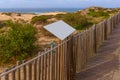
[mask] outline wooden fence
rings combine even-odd
[[[113,29],[117,26],[120,21],[120,13],[119,13],[114,16],[109,18],[109,19],[103,21],[98,24],[94,25],[88,29],[82,32],[72,35],[63,41],[61,42],[53,48],[46,48],[44,52],[40,52],[37,57],[35,57],[32,59],[27,61],[17,62],[16,66],[13,66],[13,67],[9,69],[5,69],[3,73],[0,74],[0,80],[73,80],[75,74],[80,72],[81,70],[85,69],[87,61],[93,56],[94,56],[97,50],[101,45],[104,40],[108,39],[109,34],[111,33]]]

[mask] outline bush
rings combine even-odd
[[[62,18],[65,14],[57,14],[54,16],[58,19]]]
[[[17,16],[21,16],[21,13],[17,13]]]
[[[45,23],[47,20],[48,19],[49,19],[53,16],[50,15],[46,16],[48,15],[43,15],[41,16],[36,16],[32,18],[31,23],[33,23],[33,24],[37,22]]]
[[[10,16],[12,15],[12,13],[7,12],[5,13],[1,13],[8,16]]]
[[[10,28],[8,32],[5,33],[7,34],[1,34],[0,37],[0,58],[2,62],[7,62],[7,61],[12,59],[16,59],[16,57],[22,60],[23,59],[29,55],[29,54],[35,46],[34,47],[34,43],[36,40],[35,36],[36,32],[35,28],[31,25],[29,24],[25,24],[15,23],[8,21],[7,26],[11,27]]]
[[[0,21],[0,28],[4,27],[5,25],[5,21]]]
[[[88,14],[93,17],[109,17],[109,13],[108,12],[104,12],[104,10],[97,10],[97,11],[90,9]]]
[[[85,16],[83,16],[78,13],[68,13],[70,14],[66,14],[63,18],[63,20],[78,30],[85,29],[89,24],[90,26],[90,24]]]

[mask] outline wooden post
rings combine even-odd
[[[0,79],[1,80],[1,76]],[[1,74],[1,73],[0,72],[0,74]]]
[[[28,66],[28,68],[29,80],[32,80],[32,63],[29,63]]]
[[[15,73],[15,71],[12,71],[12,80],[16,80]],[[11,67],[14,68],[16,66]]]
[[[35,60],[34,59],[33,66],[34,66],[33,69],[34,76],[34,80],[37,80],[36,73],[37,75],[36,71],[37,73],[36,69],[37,71],[37,63],[36,65],[37,61]]]
[[[63,64],[62,55],[62,44],[63,44],[61,40],[60,51],[60,55],[59,53],[60,59],[60,80],[62,80],[62,71],[63,73],[62,68],[63,70],[62,62]]]
[[[48,79],[47,78],[47,54],[45,54],[44,57],[44,80]],[[44,51],[45,53],[47,50],[47,48],[45,48]]]
[[[107,21],[105,19],[104,24],[104,38],[106,41],[107,37],[107,23],[106,25]]]
[[[20,69],[21,68],[17,69],[17,80],[21,80],[20,75]],[[17,61],[17,66],[19,66],[20,65],[20,61]]]
[[[6,74],[5,76],[5,80],[9,80],[9,74]],[[8,68],[5,68],[4,72],[7,72],[8,70]]]
[[[96,54],[97,48],[97,42],[96,35],[97,37],[96,32],[96,25],[94,25],[94,51]]]
[[[60,43],[58,44],[57,57],[57,66],[58,64],[57,71],[57,80],[60,80],[60,46],[59,48]]]
[[[57,80],[57,49],[54,50],[55,53],[54,54],[55,58],[54,59],[55,71],[55,80]]]
[[[26,80],[26,65],[24,65],[23,68],[23,80]],[[25,63],[25,60],[23,60],[22,63]]]
[[[38,67],[37,74],[38,72],[37,76],[37,80],[40,80],[40,76],[41,70],[40,71],[41,65],[41,58],[39,57],[38,60],[37,65],[38,63]],[[40,53],[38,53],[38,57],[39,55],[40,57]]]
[[[2,77],[0,77],[0,80],[1,80]],[[1,73],[0,72],[0,74],[1,74]]]
[[[49,80],[50,79],[49,75],[51,74],[49,74],[50,68],[50,62],[49,64],[50,60],[49,57],[50,57],[49,53],[50,55],[49,51],[46,55],[46,59],[47,57],[46,62],[46,68],[47,66],[46,75],[46,80]],[[47,50],[49,50],[48,48]]]
[[[71,48],[67,50],[70,50],[70,53],[68,53],[70,56],[70,80],[74,80],[74,76],[76,71],[75,68],[74,59],[73,46],[73,36],[69,36],[71,37],[70,43],[71,44],[67,46],[71,46],[68,48]]]
[[[41,69],[40,67],[41,72],[40,76],[40,80],[43,80],[43,72],[44,70],[43,69],[44,65],[43,67],[44,61],[44,56],[39,57],[41,58]],[[42,52],[41,54],[43,54]]]
[[[51,45],[51,47],[50,58],[50,80],[54,80],[53,79],[52,73],[53,75],[52,71],[53,71],[52,65],[53,61],[52,63],[53,56],[52,55],[53,50],[51,49],[53,49]]]

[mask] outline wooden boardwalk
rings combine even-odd
[[[102,46],[101,47],[97,52],[97,55],[94,57],[88,62],[87,69],[83,71],[80,73],[76,74],[76,80],[120,80],[120,64],[119,66],[120,62],[120,23],[113,31],[111,35],[109,36],[108,40],[104,41]]]

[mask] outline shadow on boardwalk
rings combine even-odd
[[[88,63],[87,69],[86,70],[81,72],[81,73],[76,74],[76,80],[120,80],[120,68],[119,70],[120,66],[119,68],[120,58],[120,25],[118,26],[114,29],[112,33],[109,37],[108,40],[104,41],[102,46],[101,47],[97,52],[97,55],[91,59]]]

